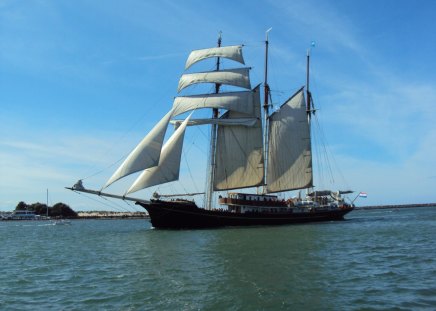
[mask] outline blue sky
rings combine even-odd
[[[136,209],[123,203],[111,203],[82,196],[63,189],[82,177],[87,187],[100,188],[116,168],[113,163],[120,160],[170,108],[186,58],[191,50],[215,46],[218,32],[223,31],[223,45],[245,44],[245,62],[253,68],[251,74],[252,84],[261,83],[263,78],[263,42],[266,28],[274,28],[270,34],[270,85],[273,91],[273,104],[278,105],[305,83],[305,53],[311,41],[317,42],[312,51],[312,73],[311,86],[334,173],[333,177],[314,180],[318,188],[350,189],[368,192],[368,199],[357,201],[360,205],[436,202],[436,113],[434,108],[436,101],[435,28],[436,3],[432,1],[383,0],[379,1],[207,1],[14,1],[2,0],[0,6],[0,210],[12,210],[18,202],[45,202],[46,189],[50,190],[50,203],[65,202],[75,210],[98,209]],[[187,179],[182,185],[166,185],[161,192],[201,190],[201,181],[191,187]],[[196,157],[205,152],[192,140],[185,141],[185,155]],[[198,159],[199,164],[182,168],[182,172],[195,178],[203,173],[202,161]],[[135,195],[147,198],[151,192],[143,191]],[[201,142],[204,135],[197,134]]]

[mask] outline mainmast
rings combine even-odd
[[[264,135],[263,139],[264,153],[264,184],[266,184],[267,165],[268,147],[268,127],[269,105],[269,95],[270,89],[267,81],[268,77],[268,48],[269,46],[268,35],[272,28],[270,28],[266,31],[265,50],[265,60],[264,83],[264,106],[263,104],[264,111],[264,130],[263,128]],[[267,192],[266,191],[266,186],[263,187],[263,193]]]
[[[207,182],[205,194],[205,209],[211,209],[213,192],[213,183],[215,171],[215,161],[216,145],[217,125],[212,123],[211,128],[211,136],[209,156],[209,164],[207,172]],[[214,119],[218,118],[219,114],[218,109],[214,108],[212,114],[212,118]],[[218,38],[217,47],[221,47],[222,36],[222,32],[220,30]],[[216,71],[219,71],[220,67],[220,57],[217,57],[216,66]],[[219,83],[215,83],[215,93],[219,93],[220,85]]]

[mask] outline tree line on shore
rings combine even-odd
[[[51,207],[39,202],[31,204],[27,204],[21,200],[16,206],[15,210],[23,210],[34,211],[36,215],[40,215],[43,216],[47,215],[50,217],[57,217],[74,218],[78,217],[78,214],[66,204],[60,202],[55,204]]]

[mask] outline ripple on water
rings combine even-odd
[[[436,243],[434,238],[436,214],[434,209],[410,209],[392,213],[385,211],[364,211],[350,213],[348,221],[322,224],[275,227],[177,231],[151,230],[149,224],[141,220],[111,221],[74,221],[71,226],[20,226],[10,223],[0,223],[0,232],[3,238],[0,260],[0,310],[33,310],[36,304],[40,309],[86,310],[90,309],[127,310],[186,309],[234,310],[311,309],[325,310],[350,309],[435,309]]]

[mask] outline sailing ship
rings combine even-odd
[[[314,111],[312,98],[309,88],[309,51],[307,55],[307,87],[302,87],[276,110],[270,114],[270,89],[268,83],[268,31],[265,43],[265,71],[263,104],[261,104],[260,84],[252,89],[249,76],[250,67],[220,69],[220,60],[225,59],[245,65],[242,45],[221,46],[221,34],[216,47],[192,51],[186,61],[185,70],[197,63],[212,58],[216,59],[216,70],[204,72],[184,73],[179,80],[178,92],[192,85],[200,83],[214,83],[214,93],[175,97],[172,108],[143,139],[99,191],[85,188],[80,179],[70,190],[132,201],[148,210],[152,227],[177,229],[190,228],[207,228],[231,226],[281,225],[286,224],[340,220],[355,207],[346,203],[343,195],[352,191],[313,191],[312,155],[310,121]],[[187,200],[183,196],[161,195],[155,192],[150,200],[130,197],[131,193],[150,187],[178,180],[185,132],[188,126],[200,126],[208,123],[211,129],[210,145],[204,206],[200,207],[192,200]],[[102,191],[120,178],[142,171],[123,196]],[[276,193],[305,189],[307,193],[305,198],[280,199]],[[201,109],[212,109],[212,117],[207,119],[191,119],[193,112]],[[174,124],[176,129],[169,139],[164,143],[165,134],[170,123]],[[243,90],[220,92],[221,85],[232,86]],[[213,193],[218,191],[227,193],[219,196],[218,205],[213,203]],[[183,121],[175,117],[190,113]],[[258,189],[253,193],[247,193],[242,189]]]

